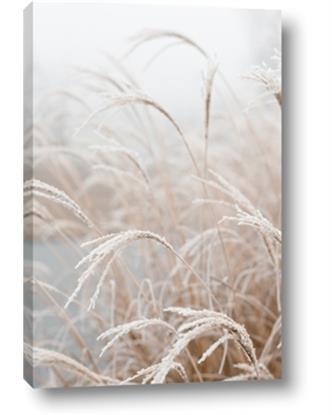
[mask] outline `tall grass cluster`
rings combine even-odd
[[[281,270],[281,56],[276,50],[270,63],[251,68],[243,75],[240,88],[234,89],[225,78],[222,65],[191,38],[179,33],[153,30],[140,33],[134,38],[131,47],[120,60],[108,55],[105,69],[77,68],[77,83],[69,90],[59,90],[42,99],[25,143],[33,152],[32,159],[26,158],[26,172],[32,172],[24,184],[25,212],[25,244],[32,244],[32,258],[26,260],[24,284],[27,298],[25,314],[27,328],[24,351],[26,362],[33,372],[33,385],[45,387],[59,387],[203,382],[208,381],[267,380],[280,378],[282,373],[281,307],[282,303]],[[193,114],[187,107],[188,116],[196,122],[181,122],[172,111],[145,91],[144,86],[133,75],[127,62],[132,53],[139,57],[141,47],[148,50],[157,39],[165,45],[151,58],[149,70],[153,71],[153,62],[172,47],[183,47],[184,61],[172,64],[184,65],[186,53],[199,54],[204,72],[201,84],[192,86],[201,89],[201,112]],[[252,92],[252,100],[247,102],[248,90]]]

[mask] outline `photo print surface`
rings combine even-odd
[[[32,4],[25,10],[24,207],[24,377],[33,387],[60,388],[228,381],[271,381],[282,377],[281,172],[281,11],[98,4],[44,4]]]

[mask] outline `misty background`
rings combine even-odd
[[[242,78],[256,65],[269,61],[274,49],[281,50],[280,11],[266,10],[236,10],[194,7],[190,8],[176,7],[99,4],[54,4],[34,4],[34,92],[36,97],[60,88],[69,88],[78,81],[79,68],[97,69],[101,71],[109,69],[105,54],[120,58],[131,48],[130,37],[145,29],[159,29],[179,32],[191,38],[206,50],[219,64],[224,76],[235,91],[244,87],[248,92],[248,101],[251,97],[248,82]],[[190,105],[190,114],[194,114],[201,109],[203,92],[203,78],[206,71],[206,61],[195,50],[183,44],[179,44],[164,51],[149,67],[145,68],[150,59],[165,46],[175,40],[156,39],[140,47],[123,62],[139,82],[144,86],[144,90],[178,117],[184,120],[188,118],[188,109]]]

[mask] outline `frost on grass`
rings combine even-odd
[[[71,212],[79,219],[84,223],[90,227],[92,227],[93,223],[81,209],[79,205],[70,198],[66,193],[59,189],[46,183],[36,179],[25,181],[24,186],[24,197],[35,196],[47,199],[53,202],[62,206]]]
[[[281,77],[281,55],[279,51],[275,50],[275,52],[271,59],[272,62],[275,63],[274,67],[269,65],[264,62],[259,66],[254,67],[252,71],[245,77],[260,84],[265,89],[267,93],[274,95],[279,104],[282,105],[282,100]]]
[[[38,329],[32,345],[25,344],[25,356],[40,378],[40,384],[48,386],[99,386],[103,385],[276,379],[281,376],[282,339],[281,308],[281,266],[280,109],[275,101],[282,103],[280,54],[276,53],[269,65],[263,63],[252,70],[243,84],[243,91],[228,84],[224,72],[223,57],[214,56],[194,39],[176,31],[150,29],[138,33],[121,60],[106,54],[106,68],[78,68],[84,80],[73,87],[74,91],[59,91],[56,95],[68,100],[61,108],[45,102],[45,112],[50,115],[34,125],[36,165],[34,173],[38,178],[24,182],[26,226],[33,222],[34,237],[58,263],[53,270],[51,261],[35,258],[28,264],[24,288],[31,290],[38,308],[25,311]],[[183,47],[183,55],[193,53],[200,67],[188,68],[188,81],[194,71],[201,76],[192,89],[201,92],[198,112],[193,113],[188,106],[185,118],[176,113],[165,97],[153,98],[140,77],[140,68],[131,68],[132,54],[139,63],[141,49],[151,53],[142,63],[144,69],[172,47]],[[248,94],[259,95],[263,90],[263,97],[272,96],[273,106],[265,99],[251,114],[242,110],[248,106]],[[62,108],[70,108],[69,127],[62,132],[58,122],[63,119]],[[59,239],[67,255],[57,251]],[[175,70],[185,62],[173,62]],[[166,86],[167,72],[162,74]]]

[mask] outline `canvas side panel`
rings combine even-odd
[[[33,204],[32,195],[24,195],[24,268],[23,272],[24,296],[24,357],[24,379],[32,386],[34,386],[34,372],[29,357],[29,345],[33,344],[33,292],[32,285],[29,281],[33,276]],[[24,54],[23,58],[24,64],[24,134],[24,183],[32,179],[33,175],[33,4],[29,4],[24,11],[23,22],[24,28],[23,32]]]

